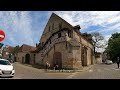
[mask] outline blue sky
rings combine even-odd
[[[81,32],[89,32],[87,33],[95,32],[99,32],[104,36],[107,41],[109,37],[110,37],[112,33],[119,32],[120,32],[120,12],[118,11],[0,11],[0,30],[2,30],[5,32],[6,36],[5,40],[0,43],[4,43],[6,45],[14,46],[19,45],[26,44],[30,45],[35,46],[35,44],[39,42],[40,38],[45,27],[52,12],[56,13],[57,14],[68,22],[72,25],[74,26],[76,25],[80,25],[81,27]]]

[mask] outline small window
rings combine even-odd
[[[54,22],[52,25],[52,30],[54,30]]]
[[[58,38],[62,37],[61,36],[61,33],[58,33]]]
[[[42,47],[44,44],[44,42],[42,42]]]
[[[51,41],[50,39],[50,43],[51,45]]]
[[[63,29],[62,28],[62,23],[60,23],[59,26],[59,30]]]
[[[50,30],[50,25],[49,27],[49,32]]]
[[[71,31],[69,29],[68,33],[68,37],[72,38],[71,37]]]

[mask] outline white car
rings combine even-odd
[[[8,60],[4,59],[0,59],[0,77],[13,77],[15,75],[15,71],[13,66]]]
[[[108,64],[108,65],[114,63],[110,60],[106,60],[105,63]]]

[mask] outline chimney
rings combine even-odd
[[[79,31],[81,29],[80,25],[76,25],[75,27],[74,25],[74,29]]]

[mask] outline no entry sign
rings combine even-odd
[[[4,31],[0,30],[0,42],[4,40],[5,39],[5,35]]]

